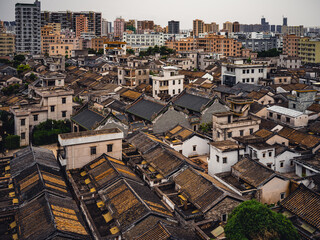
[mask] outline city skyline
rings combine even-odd
[[[41,11],[95,11],[102,12],[102,16],[109,21],[113,22],[116,17],[122,17],[127,20],[129,19],[146,20],[154,20],[155,24],[166,26],[170,20],[180,21],[180,29],[192,29],[192,19],[200,19],[206,22],[215,22],[219,24],[228,21],[237,21],[241,24],[258,24],[263,15],[271,25],[281,25],[283,16],[288,17],[288,25],[303,25],[306,27],[320,26],[320,18],[316,12],[320,7],[320,2],[316,0],[301,1],[295,0],[291,1],[287,0],[279,1],[272,0],[267,2],[248,0],[241,1],[231,0],[224,1],[220,3],[216,1],[201,0],[197,6],[193,6],[193,2],[189,1],[179,1],[172,2],[165,0],[156,9],[157,14],[155,14],[155,7],[153,2],[143,0],[116,2],[109,3],[101,0],[91,0],[89,7],[87,1],[79,0],[76,5],[71,1],[67,1],[57,0],[55,1],[41,0]],[[12,1],[2,1],[0,4],[0,19],[6,21],[14,21],[14,7],[17,2],[30,3],[34,1],[26,0],[21,1],[16,0]],[[308,4],[309,8],[305,8],[306,4]],[[227,8],[228,14],[224,14]]]

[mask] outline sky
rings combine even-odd
[[[282,16],[288,17],[288,25],[292,26],[299,25],[304,25],[305,27],[320,26],[320,0],[157,0],[159,1],[151,0],[41,0],[41,10],[56,11],[63,11],[67,10],[76,11],[95,11],[102,12],[102,17],[112,22],[117,17],[122,17],[126,20],[130,19],[145,20],[152,20],[163,27],[167,25],[168,21],[173,20],[180,21],[180,29],[192,29],[192,19],[203,19],[206,23],[215,22],[219,24],[222,29],[222,23],[228,21],[237,21],[241,24],[252,24],[259,23],[263,15],[270,24],[282,25]],[[15,18],[14,6],[16,2],[29,3],[33,3],[33,0],[0,0],[0,19],[6,21],[13,21]]]

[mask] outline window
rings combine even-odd
[[[174,72],[170,72],[170,76],[174,76]]]
[[[246,72],[246,70],[243,70],[243,74],[247,73]]]
[[[21,119],[21,126],[25,126],[25,119]]]
[[[285,197],[285,192],[281,193],[280,194],[280,200],[283,200]]]
[[[178,84],[181,84],[181,80],[180,81],[179,79]]]
[[[290,162],[290,166],[293,166],[293,161],[291,160]]]
[[[112,152],[113,150],[113,144],[108,144],[107,147],[107,152]]]
[[[240,130],[240,136],[243,136],[244,134],[244,130]]]
[[[281,161],[280,164],[280,168],[283,168],[284,166],[284,161]]]
[[[273,113],[271,112],[269,112],[269,117],[273,117]]]
[[[173,96],[175,93],[175,89],[173,89]]]
[[[217,154],[216,157],[217,162],[219,162],[219,158],[220,158]]]
[[[223,159],[223,163],[226,164],[227,162],[227,157],[224,157]]]
[[[38,115],[33,115],[33,119],[34,121],[38,121]]]
[[[266,157],[266,153],[261,154],[263,155],[263,159],[264,158]]]
[[[220,132],[217,132],[217,138],[220,138]]]
[[[249,68],[247,71],[247,74],[251,73],[250,72]]]
[[[65,104],[66,102],[66,98],[64,96],[62,99],[62,104]]]
[[[281,120],[281,115],[279,114],[277,114],[277,119],[280,120]]]
[[[267,167],[271,168],[272,167],[272,163],[267,163]]]
[[[53,112],[55,111],[55,106],[51,106],[50,108],[52,113]]]
[[[96,146],[92,146],[94,147],[90,147],[90,153],[91,155],[95,155],[96,153]]]
[[[271,151],[268,153],[269,157],[272,157],[272,151]]]
[[[66,116],[66,111],[62,111],[62,117],[65,118]]]
[[[182,154],[182,150],[178,150],[180,151],[178,152]]]
[[[250,135],[253,134],[253,130],[255,129],[251,128],[249,129]]]
[[[251,73],[254,73],[254,69],[251,69]]]
[[[293,107],[294,110],[296,108],[296,104],[293,104],[292,108]]]
[[[232,138],[232,132],[228,132],[228,138]]]
[[[290,118],[288,117],[286,117],[286,122],[289,123],[290,123]]]
[[[227,221],[227,214],[222,214],[222,221],[225,222]]]
[[[174,81],[173,79],[172,84],[175,85],[175,80]]]
[[[22,133],[21,134],[21,139],[24,140],[25,138],[26,137],[24,132]]]

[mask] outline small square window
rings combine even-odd
[[[250,135],[253,134],[253,130],[255,129],[251,128],[249,129]]]
[[[25,119],[21,119],[21,126],[25,126]]]
[[[107,147],[107,152],[112,152],[113,150],[113,144],[108,144]]]
[[[66,102],[66,98],[64,96],[62,99],[62,104],[65,104]]]
[[[227,157],[224,157],[223,159],[223,163],[226,164],[227,162]]]
[[[243,136],[244,134],[244,130],[240,130],[240,136]]]
[[[232,132],[228,132],[228,138],[232,138]]]
[[[269,157],[273,156],[272,155],[272,152],[271,151],[268,153]]]
[[[266,153],[261,154],[263,155],[263,159],[264,158],[266,157]]]
[[[225,222],[227,221],[227,214],[222,214],[222,221]]]
[[[21,139],[24,140],[26,136],[25,133],[21,133]]]
[[[96,153],[96,146],[92,147],[90,147],[90,153],[91,155],[95,155]]]
[[[280,162],[280,167],[283,168],[284,166],[284,162],[282,162],[284,161]]]
[[[38,115],[33,115],[33,119],[34,121],[38,121]]]
[[[285,197],[285,192],[281,193],[280,194],[280,200],[283,200]]]
[[[196,151],[197,145],[193,145],[193,151]]]
[[[54,112],[55,110],[55,106],[51,106],[50,108],[51,112]]]
[[[65,118],[66,116],[67,111],[66,113],[66,111],[62,111],[62,117]]]
[[[216,155],[216,159],[218,163],[219,161],[220,157]]]

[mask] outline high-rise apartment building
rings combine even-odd
[[[87,17],[83,15],[78,15],[80,16],[76,16],[76,37],[80,37],[82,32],[88,32],[88,19]]]
[[[197,20],[193,20],[193,36],[194,36],[198,37],[200,33],[204,33],[204,22],[203,20],[195,19]]]
[[[224,23],[223,24],[223,30],[226,32],[231,33],[233,30],[233,23],[228,21]]]
[[[240,26],[239,21],[238,23],[237,21],[233,23],[233,27],[232,31],[235,32],[240,32]]]
[[[1,33],[0,31],[0,56],[5,56],[11,54],[15,52],[15,36],[14,34],[4,33],[5,32]]]
[[[62,36],[59,31],[54,31],[54,29],[52,25],[47,25],[41,28],[41,53],[44,54],[49,54],[50,48],[50,44],[60,43],[61,41]]]
[[[125,21],[124,19],[120,17],[121,18],[116,18],[116,20],[114,22],[114,36],[117,37],[122,37],[123,33],[125,30]]]
[[[304,29],[303,25],[299,25],[301,26],[282,26],[282,33],[285,34],[293,34],[297,36],[304,36]]]
[[[88,18],[88,30],[89,32],[93,32],[97,36],[101,36],[102,32],[102,16],[101,12],[85,11],[78,12],[64,11],[53,12],[43,11],[45,12],[41,12],[41,26],[47,25],[49,23],[60,23],[61,25],[61,29],[72,29],[75,33],[76,29],[76,17],[82,15]]]
[[[144,21],[137,21],[137,28],[138,32],[140,29],[140,31],[147,30],[153,30],[154,28],[154,21],[146,20],[142,20]]]
[[[293,34],[289,35],[285,35],[283,38],[283,54],[290,56],[298,56],[298,48],[300,37]]]
[[[299,56],[301,59],[302,63],[310,63],[319,64],[320,62],[320,40],[318,39],[311,39],[306,37],[304,38],[300,38],[299,42],[299,46],[298,50],[299,52]]]
[[[16,51],[21,53],[22,52],[27,52],[31,54],[37,54],[41,52],[41,12],[40,2],[37,0],[32,4],[20,3],[15,4],[15,10],[16,32]]]
[[[168,33],[171,34],[179,34],[180,30],[180,22],[178,21],[170,20],[172,21],[168,21]]]
[[[283,26],[288,26],[287,23],[287,17],[283,17]]]

